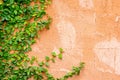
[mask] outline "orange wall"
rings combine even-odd
[[[81,73],[80,76],[76,76],[68,80],[120,80],[120,1],[118,0],[53,0],[52,4],[51,5],[47,10],[53,19],[50,30],[47,30],[40,33],[40,39],[37,39],[37,43],[32,46],[32,52],[29,52],[30,56],[33,55],[37,56],[40,61],[47,55],[50,55],[50,52],[55,51],[57,52],[57,48],[61,47],[66,51],[63,55],[63,60],[57,60],[55,64],[50,63],[52,64],[51,65],[49,69],[51,73],[57,77],[59,77],[63,75],[68,71],[70,70],[73,65],[78,65],[80,61],[84,61],[86,63],[85,68]]]

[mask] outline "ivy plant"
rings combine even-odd
[[[49,61],[55,62],[56,57],[58,57],[60,59],[64,58],[63,57],[63,52],[64,52],[62,48],[59,49],[59,53],[58,55],[54,52],[51,53],[52,57],[46,56],[44,61],[39,62],[36,57],[32,56],[34,57],[29,58],[27,54],[24,53],[31,51],[32,50],[31,45],[35,43],[35,38],[38,38],[38,32],[44,29],[49,29],[49,26],[51,22],[51,18],[50,17],[46,12],[45,10],[47,7],[51,2],[51,0],[0,0],[0,80],[26,80],[34,78],[32,79],[36,80],[65,80],[74,75],[78,75],[83,67],[84,67],[84,64],[82,63],[77,67],[73,67],[73,69],[71,71],[61,78],[56,78],[51,74],[49,73],[48,68],[50,65]],[[35,61],[37,64],[37,66],[34,66]],[[31,5],[31,3],[34,3],[34,5]],[[42,18],[45,17],[46,17],[46,19]]]

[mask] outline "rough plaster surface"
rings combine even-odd
[[[120,80],[120,1],[118,0],[53,0],[52,4],[47,10],[50,15],[53,19],[50,30],[46,30],[42,32],[40,32],[40,37],[32,47],[33,49],[29,54],[28,52],[29,56],[35,55],[34,56],[38,57],[38,58],[40,62],[46,55],[50,55],[50,51],[54,51],[58,52],[57,48],[62,47],[65,49],[65,53],[63,55],[63,59],[62,61],[58,59],[57,60],[55,64],[51,63],[49,70],[55,77],[60,77],[70,70],[73,65],[78,65],[80,61],[84,61],[86,63],[85,68],[81,73],[80,76],[76,76],[68,80]]]
[[[94,7],[93,0],[79,0],[79,3],[81,7],[85,8],[90,9]]]
[[[116,74],[120,75],[120,42],[118,42],[116,38],[112,38],[111,40],[107,41],[108,40],[100,42],[95,46],[94,50],[100,61],[104,62],[105,64],[113,68]],[[103,72],[105,71],[107,70],[103,70]]]

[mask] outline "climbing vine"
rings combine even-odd
[[[65,80],[74,75],[78,75],[83,67],[84,67],[84,63],[79,63],[81,64],[77,67],[73,67],[72,70],[62,77],[60,78],[56,78],[51,74],[49,73],[48,68],[50,66],[49,63],[50,61],[55,62],[56,57],[60,58],[58,59],[62,59],[62,53],[64,52],[62,48],[59,49],[59,53],[58,55],[54,52],[51,53],[52,57],[46,56],[44,61],[39,62],[34,56],[31,58],[29,58],[27,54],[24,54],[27,52],[32,50],[31,47],[31,45],[35,43],[35,38],[39,37],[38,36],[38,32],[44,29],[49,29],[49,26],[51,22],[51,19],[45,10],[47,7],[51,2],[51,0],[0,0],[0,80],[27,80],[31,78],[32,78],[35,80]],[[37,66],[33,66],[34,62],[35,62],[39,65]]]

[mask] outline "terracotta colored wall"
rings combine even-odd
[[[28,54],[37,56],[39,60],[43,59],[45,55],[50,55],[51,50],[52,51],[57,51],[58,48],[61,47],[66,51],[63,55],[63,60],[57,60],[55,64],[51,64],[50,69],[49,69],[51,73],[57,77],[59,77],[63,75],[68,71],[70,70],[73,65],[78,65],[80,61],[84,61],[86,63],[85,67],[86,68],[82,71],[80,76],[76,76],[68,80],[120,80],[120,0],[53,0],[52,4],[47,10],[53,19],[50,30],[47,31],[47,30],[40,33],[40,39],[37,39],[37,43],[32,46],[33,50]]]

